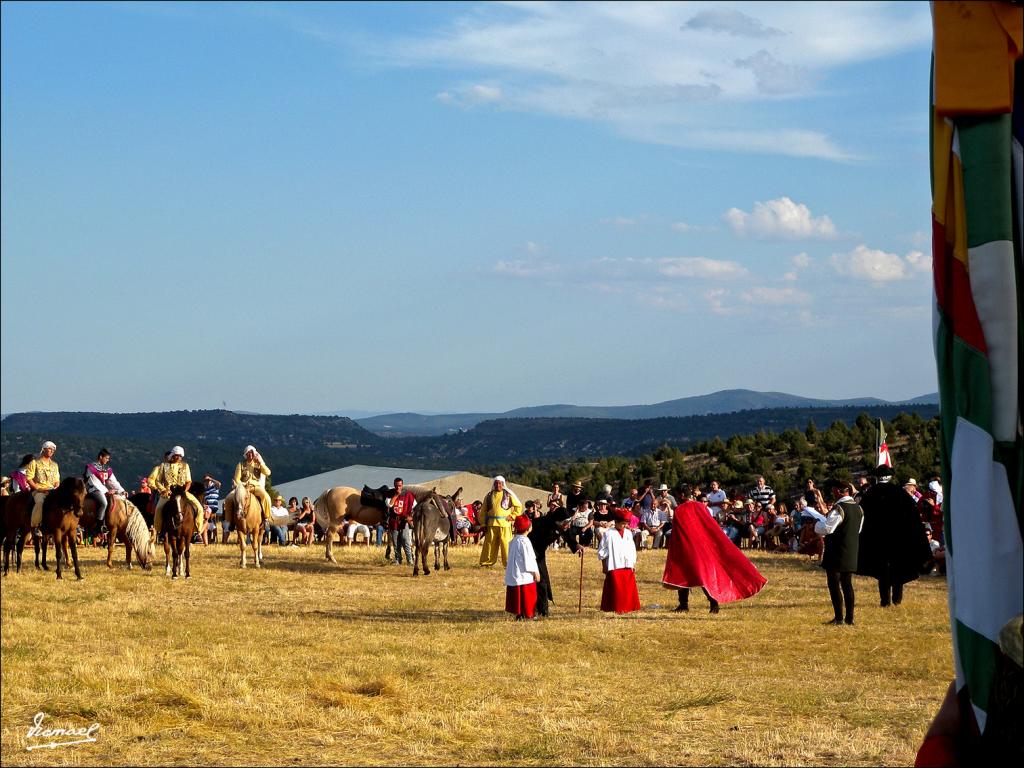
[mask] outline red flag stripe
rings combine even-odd
[[[946,228],[933,217],[933,256],[936,299],[939,307],[945,315],[952,332],[966,343],[984,354],[988,353],[982,328],[973,299],[968,272],[964,264],[952,254],[952,245],[946,241]]]

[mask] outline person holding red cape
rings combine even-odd
[[[710,602],[710,613],[719,613],[719,604],[748,598],[758,593],[767,581],[723,532],[704,503],[696,502],[688,485],[681,488],[682,503],[675,508],[662,583],[664,587],[677,589],[679,604],[675,611],[688,612],[689,588],[701,587]]]

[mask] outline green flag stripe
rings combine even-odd
[[[999,240],[1013,241],[1013,230],[1011,195],[1011,153],[1010,149],[1011,131],[1010,114],[993,117],[957,120],[966,212],[968,248]]]
[[[960,663],[972,703],[980,709],[987,712],[992,683],[995,675],[996,665],[999,650],[997,644],[956,620],[955,627]]]

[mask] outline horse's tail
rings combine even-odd
[[[127,516],[125,533],[130,545],[134,548],[139,562],[143,565],[148,564],[150,541],[150,534],[148,526],[140,510],[130,501],[124,500]]]
[[[330,492],[330,488],[318,496],[314,503],[314,514],[316,521],[325,532],[330,529],[330,514],[327,508],[327,503],[326,498]]]

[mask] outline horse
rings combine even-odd
[[[325,540],[326,544],[325,559],[337,565],[337,561],[333,554],[333,545],[339,529],[343,529],[345,523],[354,521],[366,525],[371,529],[382,523],[386,517],[386,511],[363,504],[361,500],[361,491],[355,488],[346,486],[339,486],[327,490],[318,497],[314,503],[314,510],[316,521],[325,532]]]
[[[31,491],[21,491],[6,497],[0,497],[2,501],[2,524],[4,540],[4,552],[3,575],[8,573],[11,551],[16,548],[16,572],[20,573],[25,537],[31,533],[31,514],[34,503]]]
[[[57,562],[56,575],[57,580],[62,580],[62,563],[66,565],[68,555],[66,547],[70,546],[73,560],[76,579],[82,579],[77,552],[76,535],[86,491],[85,483],[81,477],[75,476],[63,479],[58,486],[47,494],[43,502],[41,531],[43,559],[43,568],[46,569],[46,555],[49,535],[53,536]]]
[[[136,551],[138,563],[146,570],[150,570],[150,561],[154,552],[154,538],[150,535],[149,526],[140,509],[127,498],[115,495],[110,497],[105,520],[108,529],[107,554],[107,567],[112,568],[112,561],[116,540],[120,539],[125,544],[127,569],[132,570],[132,548]],[[96,501],[88,495],[83,504],[83,512],[80,524],[85,531],[98,532],[99,525],[96,519]]]
[[[184,560],[184,579],[190,579],[190,545],[195,526],[195,515],[199,513],[186,498],[184,486],[172,486],[170,496],[163,510],[161,525],[164,536],[165,566],[165,573],[173,579],[177,578],[182,569],[182,555]],[[170,561],[173,552],[173,569]]]
[[[246,555],[245,540],[248,533],[252,538],[253,559],[256,569],[262,566],[262,542],[264,527],[259,499],[239,483],[225,498],[223,508],[225,522],[233,522],[237,534],[240,551],[240,568],[246,569]]]
[[[432,490],[427,498],[415,506],[413,516],[414,548],[414,576],[418,576],[420,563],[422,561],[424,575],[429,575],[430,571],[427,561],[430,544],[434,543],[435,570],[440,570],[439,549],[443,548],[444,570],[450,570],[448,551],[451,529],[451,516],[458,505],[456,501],[462,490],[461,486],[452,496],[443,496]]]

